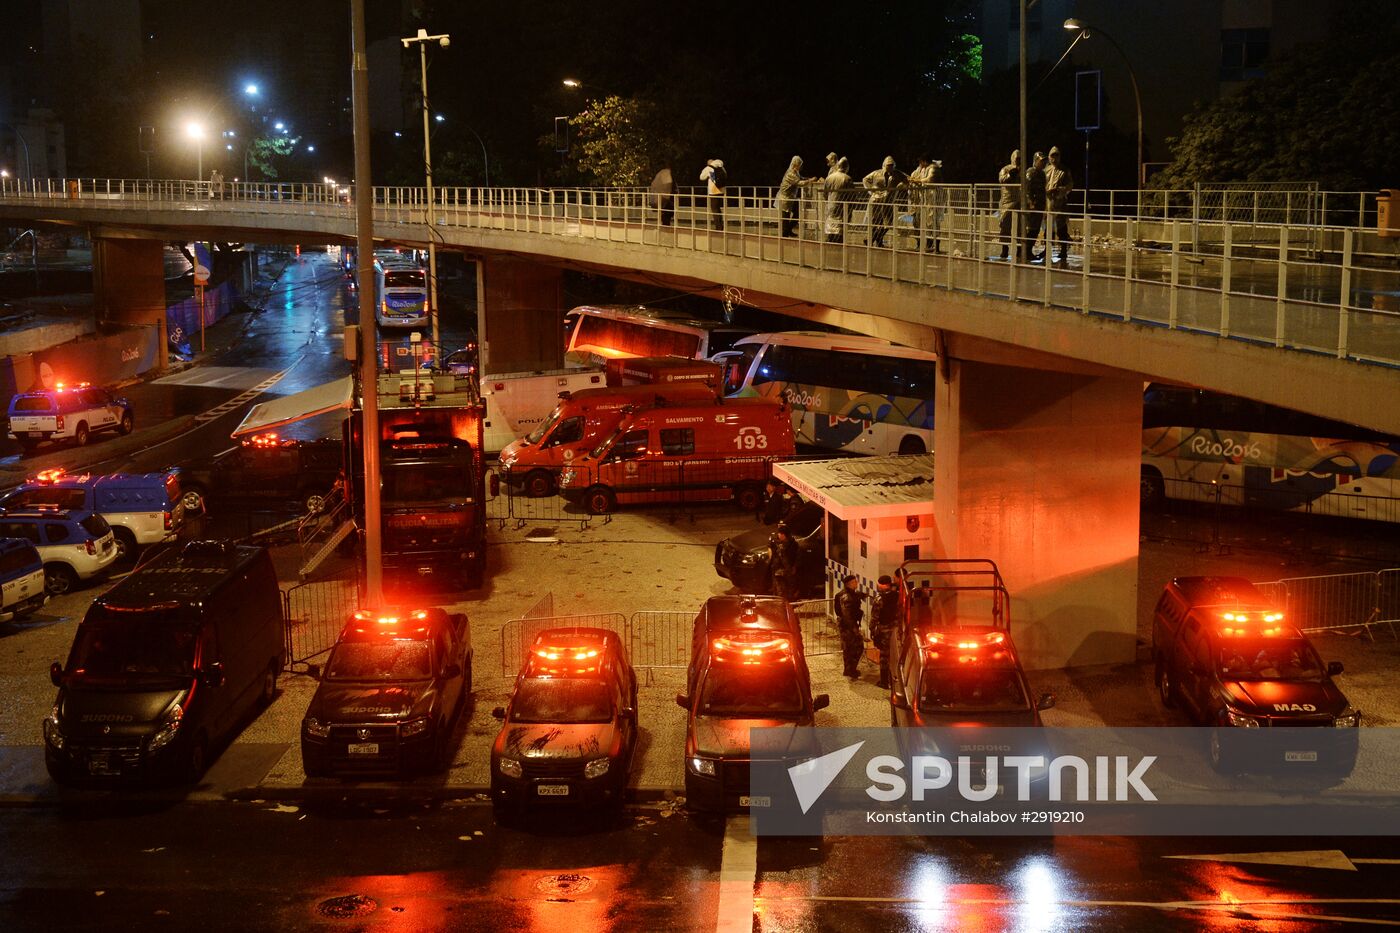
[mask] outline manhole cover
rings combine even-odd
[[[347,895],[330,898],[323,901],[318,905],[318,910],[322,915],[335,919],[346,919],[365,916],[377,910],[379,905],[374,899],[363,895]]]
[[[570,897],[584,893],[590,890],[595,886],[596,882],[588,876],[576,873],[565,873],[542,877],[535,882],[536,891],[551,898]]]

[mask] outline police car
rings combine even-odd
[[[181,500],[178,472],[97,475],[68,473],[60,468],[40,472],[0,500],[0,509],[30,509],[50,507],[67,511],[100,513],[112,528],[120,561],[134,560],[141,548],[176,538],[183,524],[184,510]]]
[[[448,613],[439,608],[409,610],[388,608],[378,611],[358,610],[347,623],[322,670],[312,670],[320,681],[302,723],[301,744],[304,771],[309,777],[337,774],[354,775],[444,770],[451,762],[452,736],[471,691],[472,644],[468,616]]]
[[[43,607],[47,599],[43,564],[35,547],[27,540],[11,538],[0,538],[0,622],[23,618]]]
[[[122,435],[130,434],[134,426],[134,416],[129,402],[105,389],[93,387],[86,383],[69,386],[59,383],[56,388],[16,394],[11,400],[8,412],[9,433],[28,453],[43,442],[72,440],[78,446],[85,446],[94,432],[113,431]]]
[[[198,458],[181,466],[179,483],[182,502],[188,515],[206,512],[210,505],[243,504],[254,502],[295,502],[300,509],[311,512],[319,509],[342,471],[344,456],[342,441],[330,439],[304,441],[282,438],[272,432],[245,437],[239,445],[211,456]]]
[[[695,619],[686,693],[677,695],[676,701],[688,714],[685,749],[685,784],[687,805],[693,811],[719,811],[770,806],[772,800],[750,795],[750,777],[753,761],[749,731],[754,728],[793,728],[813,725],[815,712],[830,705],[827,694],[812,695],[799,624],[789,602],[777,597],[721,596],[709,598]],[[803,760],[816,750],[788,745],[794,760]]]
[[[1361,713],[1352,707],[1333,679],[1344,670],[1340,661],[1324,663],[1307,637],[1249,581],[1235,577],[1177,577],[1167,584],[1153,614],[1153,659],[1159,698],[1165,707],[1180,707],[1195,724],[1211,727],[1208,752],[1211,763],[1219,771],[1254,770],[1275,766],[1319,766],[1348,770],[1354,764]],[[1257,731],[1255,739],[1234,734]]]
[[[496,707],[491,714],[504,722],[491,751],[491,795],[497,818],[504,822],[527,807],[563,803],[602,807],[615,814],[624,802],[631,765],[637,742],[637,680],[617,632],[596,628],[549,629],[537,635],[515,684],[508,707]]]
[[[100,514],[86,512],[73,512],[52,508],[41,508],[33,510],[9,510],[0,512],[0,537],[17,538],[29,541],[36,549],[43,563],[47,591],[52,595],[61,595],[74,589],[78,583],[104,574],[116,560],[118,552],[110,527]]]

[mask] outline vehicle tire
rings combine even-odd
[[[88,426],[86,422],[80,422],[75,429],[74,438],[75,445],[81,447],[86,446],[89,442],[90,438],[90,434]]]
[[[45,757],[46,769],[51,779],[60,786],[72,786],[75,782],[74,769],[69,765],[60,761],[56,761],[47,755]]]
[[[134,428],[134,417],[130,411],[125,411],[117,428],[119,434],[123,436],[131,434]]]
[[[1164,507],[1166,500],[1164,479],[1156,469],[1151,467],[1142,467],[1140,481],[1140,507],[1147,510],[1157,510]]]
[[[207,741],[203,735],[196,737],[192,742],[186,755],[182,778],[184,783],[192,786],[198,784],[203,776],[207,763]]]
[[[70,592],[76,588],[79,581],[77,573],[68,565],[54,562],[44,565],[46,591],[52,596],[59,596]]]
[[[132,532],[126,528],[113,526],[112,530],[117,551],[117,557],[116,562],[121,564],[134,563],[139,555],[139,546]]]
[[[734,497],[741,511],[748,513],[755,512],[763,506],[763,489],[756,484],[750,483],[744,483],[735,488]]]
[[[258,708],[263,709],[268,708],[274,700],[276,695],[278,675],[280,671],[276,659],[270,661],[267,669],[264,673],[258,700]]]
[[[548,471],[541,469],[535,469],[528,473],[523,482],[523,488],[526,495],[531,498],[543,498],[554,494],[555,486],[553,475]]]
[[[1233,758],[1222,742],[1222,728],[1218,727],[1210,730],[1208,741],[1208,757],[1212,768],[1218,773],[1224,775],[1231,775],[1239,772]]]
[[[468,698],[472,692],[472,659],[469,655],[463,667],[463,679],[462,696],[458,707],[464,706]]]
[[[181,501],[187,513],[205,514],[205,493],[199,486],[186,486],[181,493]]]
[[[1155,677],[1157,684],[1159,696],[1163,706],[1170,709],[1177,705],[1176,688],[1165,663],[1158,656],[1155,666]]]
[[[300,501],[304,514],[314,514],[320,511],[326,500],[326,495],[323,491],[304,490],[299,496]]]
[[[585,492],[584,501],[587,511],[591,514],[598,515],[610,513],[616,508],[616,496],[610,489],[604,486],[592,486]]]
[[[926,445],[923,439],[913,435],[909,435],[904,437],[901,441],[897,452],[901,455],[918,455],[927,453]]]

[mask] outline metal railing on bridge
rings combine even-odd
[[[791,236],[784,236],[773,189],[732,186],[716,200],[693,188],[662,197],[640,188],[438,188],[431,213],[421,188],[376,188],[375,217],[383,234],[422,239],[428,218],[436,228],[566,237],[699,252],[1030,302],[1084,314],[1391,366],[1400,365],[1400,272],[1395,243],[1364,226],[1376,213],[1374,193],[1322,192],[1305,185],[1268,188],[1204,187],[1188,191],[1088,192],[1061,215],[1040,217],[1044,229],[1066,220],[1070,245],[1067,265],[1037,263],[1001,239],[995,186],[941,185],[901,190],[886,204],[872,203],[858,184],[840,193],[804,188]],[[89,179],[6,180],[0,188],[0,207],[37,202],[85,207],[322,216],[315,229],[328,233],[327,220],[351,227],[353,192],[338,186]],[[1010,246],[1010,261],[1001,261],[1002,246]]]

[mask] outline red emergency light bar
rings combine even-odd
[[[958,640],[954,641],[947,633],[939,632],[931,632],[927,634],[926,640],[929,645],[937,645],[964,650],[977,650],[984,646],[999,645],[1005,643],[1005,632],[987,632],[979,639],[966,636],[958,636]]]
[[[1283,626],[1275,626],[1263,629],[1255,628],[1223,627],[1219,633],[1224,637],[1249,637],[1253,636],[1266,637],[1275,637],[1286,634]]]
[[[281,446],[292,442],[284,442],[279,440],[279,436],[274,431],[261,434],[253,435],[244,439],[243,442],[244,446],[260,448],[271,448]]]
[[[81,382],[76,384],[71,387],[62,382],[58,382],[55,386],[56,390],[61,393],[71,389],[76,390],[90,387],[91,384],[87,382]]]
[[[1284,617],[1283,612],[1237,611],[1222,612],[1221,617],[1223,621],[1239,623],[1255,622],[1272,623],[1282,621]]]
[[[42,484],[52,484],[63,478],[66,474],[66,470],[62,468],[54,468],[40,471],[30,482],[34,482]]]
[[[597,648],[565,647],[550,646],[535,649],[535,655],[543,659],[553,661],[562,660],[585,661],[596,657],[599,653]]]
[[[758,664],[768,661],[785,659],[790,654],[791,644],[790,639],[779,637],[767,637],[760,633],[746,633],[728,634],[715,639],[712,644],[716,660],[730,660],[733,655],[746,664]]]

